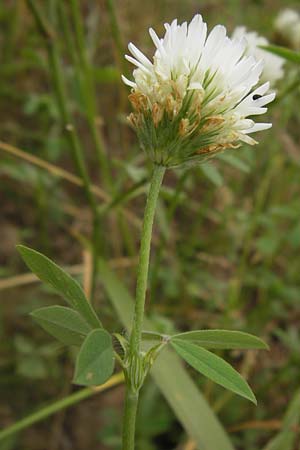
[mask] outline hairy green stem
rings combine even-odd
[[[145,304],[148,276],[151,243],[152,231],[155,212],[158,197],[164,174],[166,169],[162,166],[155,166],[152,176],[145,209],[141,238],[139,259],[136,290],[135,308],[130,341],[130,349],[139,354],[140,349],[142,328],[143,322]]]
[[[145,209],[141,238],[137,280],[135,306],[131,332],[129,354],[129,366],[127,374],[126,393],[123,424],[123,450],[134,450],[135,428],[139,391],[141,380],[132,379],[144,369],[139,364],[141,361],[141,355],[140,351],[145,304],[148,276],[151,245],[152,232],[157,200],[165,171],[165,167],[156,165],[153,171]]]
[[[129,388],[127,388],[126,391],[124,411],[123,426],[123,445],[122,450],[134,450],[135,446],[135,429],[137,410],[139,394],[134,392]]]

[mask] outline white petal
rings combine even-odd
[[[127,78],[123,75],[121,75],[121,77],[124,83],[129,86],[133,88],[136,88],[136,83],[133,82]]]
[[[139,61],[129,55],[125,55],[126,60],[127,60],[138,67],[142,70],[150,74],[151,74],[151,71],[146,67]]]
[[[132,43],[129,43],[128,48],[129,50],[136,59],[141,62],[144,66],[150,68],[150,70],[153,66],[150,60]]]
[[[241,141],[246,143],[250,145],[255,145],[259,143],[252,138],[246,134],[240,134],[239,136]]]
[[[257,123],[251,128],[243,131],[243,133],[248,134],[255,132],[266,130],[271,128],[272,126],[272,124],[270,123]]]
[[[163,46],[162,42],[163,41],[159,39],[154,29],[150,28],[149,31],[149,33],[151,37],[154,44],[159,51],[163,53],[164,57],[166,54],[166,53]]]
[[[276,95],[275,93],[270,93],[270,94],[263,96],[262,97],[255,100],[254,99],[254,93],[252,96],[255,106],[261,107],[266,105],[273,101],[275,99]]]

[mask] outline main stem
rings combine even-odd
[[[130,340],[130,355],[140,356],[140,351],[145,304],[147,285],[151,244],[152,231],[157,201],[164,174],[166,169],[162,166],[155,165],[152,176],[146,204],[144,215],[140,247],[136,292],[135,307]],[[130,378],[126,384],[126,393],[123,426],[123,450],[134,450],[135,430],[136,415],[137,411],[139,392],[133,388]],[[135,358],[129,360],[132,362]]]
[[[125,401],[123,423],[123,437],[122,441],[123,443],[122,450],[134,450],[135,446],[135,430],[137,410],[139,395],[137,392],[133,392],[127,383],[126,388]]]

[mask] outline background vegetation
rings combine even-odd
[[[0,249],[0,393],[0,423],[3,428],[77,389],[71,386],[74,352],[67,351],[33,323],[28,314],[35,308],[54,303],[57,298],[28,273],[14,247],[21,241],[45,253],[80,278],[88,295],[94,292],[95,308],[101,309],[102,319],[112,330],[119,331],[122,327],[104,287],[101,266],[93,286],[91,240],[126,285],[133,293],[141,214],[149,177],[147,164],[126,121],[129,105],[127,100],[128,90],[120,81],[120,73],[131,73],[124,57],[126,42],[132,41],[151,56],[152,44],[146,30],[152,25],[160,34],[163,22],[174,19],[188,20],[200,10],[210,27],[221,22],[231,31],[238,25],[245,25],[277,43],[272,22],[282,7],[299,7],[298,1],[278,0],[185,0],[155,0],[141,3],[135,0],[80,0],[80,14],[76,14],[75,1],[42,0],[36,2],[43,13],[44,24],[37,21],[25,0],[5,0],[0,3],[0,178],[1,182]],[[178,329],[223,328],[244,330],[262,336],[270,344],[271,352],[230,352],[229,359],[248,379],[258,399],[258,408],[192,373],[193,377],[239,450],[299,450],[300,381],[300,289],[300,184],[299,180],[300,146],[299,84],[295,84],[300,71],[287,64],[285,77],[278,85],[278,99],[269,110],[274,129],[259,135],[260,144],[254,148],[247,147],[222,155],[212,163],[186,171],[178,170],[168,174],[162,193],[156,222],[148,303],[151,319],[162,332]],[[119,449],[123,388],[119,385],[58,413],[18,434],[12,434],[0,444],[2,450],[22,449],[46,450]],[[143,392],[137,431],[139,450],[170,449],[192,450],[198,448],[186,433],[150,377]],[[79,174],[80,160],[76,159],[76,144],[82,148],[100,211],[94,237],[95,219]],[[293,92],[286,91],[293,84]]]

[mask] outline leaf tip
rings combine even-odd
[[[17,244],[16,247],[17,251],[22,254],[22,253],[27,247],[22,244]]]
[[[251,401],[256,407],[258,403],[256,398],[254,394],[253,395],[253,391],[252,394],[251,398],[248,399]]]
[[[269,352],[270,348],[269,345],[262,339],[261,338],[257,338],[259,346],[258,344],[257,349],[260,350],[268,350]]]
[[[240,395],[241,395],[252,403],[256,406],[258,405],[257,400],[255,396],[255,395],[250,387],[246,381],[247,387],[247,392],[243,392],[243,394],[240,393]]]
[[[22,244],[17,244],[16,247],[17,250],[21,256],[25,263],[26,263],[26,257],[29,255],[27,254],[31,252],[34,251],[30,248]]]

